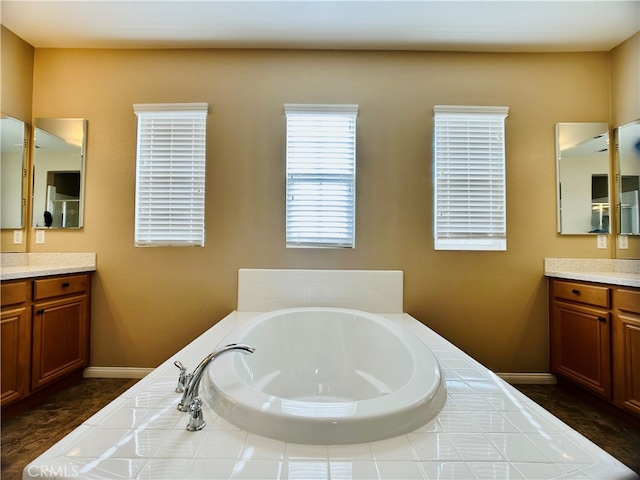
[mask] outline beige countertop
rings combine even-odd
[[[74,273],[96,271],[96,253],[2,253],[0,256],[0,281],[10,280]]]
[[[552,258],[545,258],[544,263],[544,272],[545,276],[550,277],[585,281],[623,286],[640,287],[640,260],[596,259]]]

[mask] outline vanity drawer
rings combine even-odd
[[[611,289],[607,287],[588,284],[555,280],[553,283],[553,293],[554,297],[605,308],[610,308]]]
[[[21,282],[3,283],[1,284],[0,297],[2,306],[18,304],[29,301],[29,282],[25,281],[19,281]]]
[[[55,277],[44,279],[34,280],[34,301],[54,297],[83,292],[89,288],[89,276],[86,274],[73,275]]]
[[[615,301],[617,309],[636,313],[640,313],[640,290],[617,289],[615,293]]]

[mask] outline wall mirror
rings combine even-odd
[[[24,193],[24,183],[26,164],[26,153],[27,125],[20,120],[1,114],[0,119],[1,141],[0,145],[1,151],[0,171],[1,185],[1,197],[0,228],[5,229],[19,229],[23,228],[25,198]]]
[[[60,119],[39,118],[35,120],[34,136],[32,223],[33,228],[80,228],[83,224],[84,178],[87,121],[83,119],[70,118]]]
[[[640,235],[640,212],[639,208],[640,184],[640,120],[616,128],[614,132],[616,143],[616,182],[618,193],[619,234]]]
[[[610,207],[609,176],[610,161],[608,123],[558,123],[556,127],[556,159],[558,222],[558,232],[565,234],[606,234],[610,232]]]

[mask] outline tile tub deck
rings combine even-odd
[[[338,446],[326,446],[291,444],[258,436],[239,429],[216,415],[208,406],[204,406],[205,429],[194,433],[185,431],[188,415],[175,410],[181,395],[174,393],[178,370],[172,363],[178,359],[191,371],[204,356],[214,349],[220,339],[241,323],[260,313],[232,312],[75,430],[24,469],[23,478],[74,478],[111,479],[120,478],[183,479],[329,479],[473,478],[528,479],[577,478],[638,479],[632,471],[508,384],[459,349],[407,314],[381,314],[405,327],[430,346],[441,364],[448,391],[446,404],[436,419],[409,434],[377,442]]]

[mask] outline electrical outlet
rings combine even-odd
[[[13,244],[22,244],[23,240],[23,234],[22,230],[14,230],[13,233]]]
[[[45,230],[39,229],[40,230],[36,230],[36,234],[35,241],[36,244],[44,244],[45,242]]]
[[[605,235],[597,235],[597,248],[600,249],[606,249],[607,247],[607,236]]]
[[[619,235],[618,238],[618,248],[621,249],[628,249],[628,236],[626,235]]]

